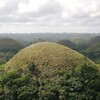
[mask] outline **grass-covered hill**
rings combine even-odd
[[[28,65],[33,64],[35,65],[37,69],[42,73],[40,74],[46,75],[53,76],[54,73],[56,75],[59,70],[71,69],[69,68],[73,67],[74,68],[80,66],[84,64],[88,64],[92,66],[94,66],[94,63],[88,59],[84,56],[75,51],[72,50],[67,47],[54,43],[45,42],[43,43],[37,43],[30,46],[22,50],[16,55],[6,64],[6,70],[9,70],[23,68],[25,71],[25,67],[26,69]]]
[[[76,49],[77,45],[73,42],[69,40],[64,40],[66,39],[62,40],[61,40],[57,42],[57,43],[68,47],[72,49]]]
[[[37,43],[30,46],[22,50],[11,59],[8,63],[1,67],[0,68],[0,100],[68,100],[99,100],[100,94],[100,89],[99,91],[100,85],[100,74],[97,66],[90,60],[84,56],[73,50],[67,47],[55,43],[45,42],[40,42],[42,43]]]
[[[94,45],[92,44],[99,43],[100,43],[100,36],[97,36],[89,40],[89,44]]]
[[[91,46],[87,49],[83,51],[84,54],[92,60],[96,62],[96,63],[100,63],[100,43],[97,43]]]
[[[23,45],[19,42],[16,40],[9,38],[3,38],[1,39],[0,40],[0,50],[13,50],[11,49],[17,50],[23,48]]]

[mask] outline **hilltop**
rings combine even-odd
[[[84,64],[88,64],[92,66],[96,65],[95,64],[84,56],[75,51],[70,49],[70,48],[54,43],[44,42],[40,43],[37,43],[30,46],[22,50],[9,61],[6,65],[6,70],[9,70],[23,68],[21,69],[26,70],[28,66],[28,65],[33,64],[41,73],[41,74],[45,75],[49,75],[50,77],[54,75],[52,74],[57,74],[59,70],[64,70],[72,68],[72,67],[75,68]]]

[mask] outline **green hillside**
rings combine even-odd
[[[0,68],[0,100],[68,100],[99,100],[100,94],[100,89],[99,91],[100,85],[100,74],[97,66],[90,60],[84,56],[73,50],[67,47],[55,43],[45,42],[40,42],[42,43],[37,43],[30,46],[22,50],[11,59],[8,63],[1,67]]]

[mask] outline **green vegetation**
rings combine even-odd
[[[22,50],[17,54],[6,64],[0,68],[0,100],[99,100],[100,98],[100,89],[99,91],[100,85],[100,71],[99,71],[97,66],[90,60],[84,56],[73,50],[69,48],[55,43],[43,42],[41,43],[37,43],[30,46]]]
[[[52,81],[51,78],[50,78],[46,76],[44,78],[39,76],[37,76],[33,73],[30,73],[28,70],[27,73],[20,73],[19,69],[18,71],[14,70],[3,74],[1,79],[0,80],[0,100],[67,100],[65,99],[72,100],[99,100],[100,96],[100,89],[99,91],[100,85],[100,74],[97,69],[92,68],[91,66],[84,65],[80,67],[76,67],[75,69],[71,70],[72,69],[65,71],[59,71],[58,76],[56,81]]]

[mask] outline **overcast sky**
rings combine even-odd
[[[100,0],[0,0],[0,33],[3,32],[100,32]]]

